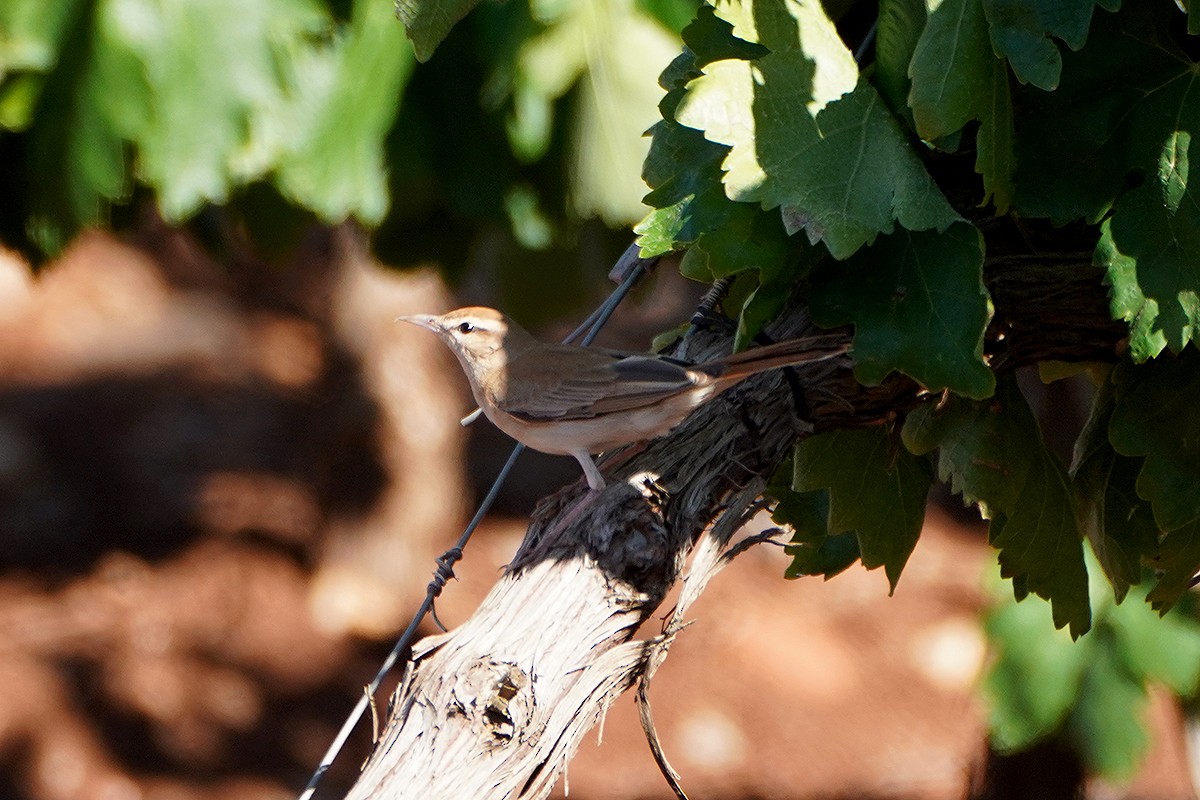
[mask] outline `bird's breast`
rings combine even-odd
[[[716,389],[712,385],[699,387],[667,398],[650,406],[604,414],[589,418],[562,420],[533,421],[516,417],[488,404],[480,403],[489,419],[508,435],[534,449],[545,453],[567,455],[582,451],[595,453],[662,436],[678,425]]]

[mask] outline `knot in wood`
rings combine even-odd
[[[521,666],[513,662],[482,660],[474,663],[457,679],[453,694],[454,698],[453,709],[468,717],[480,740],[491,746],[504,746],[526,727],[535,704],[531,676]]]

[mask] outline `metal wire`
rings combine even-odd
[[[463,556],[464,548],[494,502],[503,484],[525,446],[517,443],[474,515],[453,547],[436,559],[437,568],[427,590],[425,599],[369,684],[361,695],[297,800],[310,800],[321,780],[338,755],[367,708],[383,680],[395,665],[401,654],[410,644],[421,622],[432,609],[435,600],[453,574],[453,567]],[[649,271],[657,259],[642,259],[637,256],[637,246],[632,244],[618,262],[618,270],[623,262],[628,264],[617,287],[595,311],[574,331],[563,342],[570,343],[586,332],[581,344],[587,345],[591,343],[619,304],[638,280]]]

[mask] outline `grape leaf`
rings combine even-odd
[[[1177,352],[1195,336],[1200,318],[1200,206],[1188,185],[1191,144],[1200,132],[1200,106],[1191,99],[1197,63],[1180,48],[1175,36],[1181,18],[1169,7],[1154,3],[1126,3],[1119,14],[1102,14],[1095,19],[1086,45],[1080,52],[1065,54],[1062,87],[1054,93],[1026,92],[1019,101],[1015,206],[1028,216],[1046,216],[1060,224],[1080,217],[1093,222],[1105,218],[1096,259],[1107,271],[1112,290],[1112,313],[1131,325],[1130,349],[1136,359],[1145,360],[1168,346]]]
[[[408,36],[412,42],[417,59],[422,62],[427,61],[456,24],[478,5],[481,0],[395,0],[395,12],[404,26]]]
[[[1200,675],[1200,625],[1188,615],[1174,613],[1161,620],[1142,602],[1118,604],[1110,600],[1100,578],[1092,579],[1095,625],[1091,635],[1074,642],[1045,625],[1043,605],[1002,603],[988,612],[984,626],[996,656],[984,680],[992,739],[1003,750],[1023,749],[1047,735],[1058,735],[1073,745],[1085,760],[1090,771],[1116,779],[1126,775],[1146,743],[1146,726],[1143,718],[1145,687],[1150,682],[1162,682],[1181,695],[1193,694]],[[1145,600],[1145,590],[1135,586],[1130,593],[1138,600]],[[1088,566],[1092,575],[1100,575],[1089,553]]]
[[[724,5],[716,12],[733,23],[736,36],[768,46],[772,52],[756,60],[724,59],[703,66],[703,75],[690,82],[675,114],[679,123],[704,131],[705,138],[732,148],[723,163],[725,192],[733,200],[759,203],[766,209],[780,208],[788,233],[804,230],[812,242],[823,241],[836,258],[845,258],[880,233],[893,231],[895,221],[909,230],[944,229],[958,219],[910,147],[896,121],[869,82],[857,80],[857,67],[817,0],[762,0]]]
[[[1172,531],[1200,520],[1200,408],[1195,399],[1200,393],[1200,351],[1190,347],[1182,356],[1174,359],[1161,358],[1142,366],[1126,365],[1116,373],[1116,403],[1108,429],[1109,438],[1117,452],[1127,456],[1146,456],[1137,481],[1137,494],[1151,502],[1158,527],[1164,531]]]
[[[678,40],[650,17],[635,8],[633,0],[575,0],[569,20],[559,24],[581,25],[581,46],[587,68],[579,83],[579,111],[572,130],[570,204],[579,218],[598,217],[614,227],[622,227],[637,221],[647,210],[641,199],[646,188],[638,173],[648,153],[644,132],[660,117],[656,109],[663,92],[647,77],[666,67],[679,50]]]
[[[1016,603],[1009,601],[989,611],[985,619],[985,630],[995,656],[983,680],[983,694],[987,701],[989,733],[992,743],[1003,752],[1022,749],[1059,728],[1075,701],[1094,645],[1094,635],[1075,642],[1045,623],[1045,606],[1029,603]]]
[[[382,144],[395,116],[395,101],[413,59],[397,28],[374,0],[355,0],[349,25],[336,23],[327,7],[313,0],[114,0],[94,6],[95,18],[80,19],[44,89],[43,108],[30,135],[36,181],[32,235],[50,253],[76,228],[103,220],[110,202],[125,200],[132,190],[126,152],[132,152],[137,178],[155,190],[163,217],[177,223],[209,202],[224,203],[236,189],[273,174],[283,195],[332,222],[353,215],[366,222],[378,222],[388,210]]]
[[[12,72],[25,71],[46,72],[52,68],[59,56],[64,39],[76,13],[80,10],[82,0],[60,0],[56,2],[41,0],[7,0],[0,7],[0,83]]]
[[[846,532],[840,534],[824,536],[815,541],[794,537],[785,549],[786,554],[793,558],[785,571],[785,578],[792,579],[808,576],[821,575],[827,580],[844,571],[861,558],[856,532]]]
[[[1101,219],[1134,176],[1149,179],[1156,174],[1163,144],[1174,131],[1186,129],[1176,123],[1195,116],[1194,104],[1187,101],[1194,64],[1179,48],[1174,37],[1175,17],[1168,7],[1155,3],[1126,3],[1119,13],[1098,15],[1092,25],[1085,48],[1065,54],[1060,89],[1054,92],[1023,89],[1016,99],[1016,206],[1027,215],[1047,217],[1059,224],[1081,218],[1093,221]]]
[[[1010,510],[993,518],[989,531],[989,542],[998,549],[1002,577],[1020,579],[1021,591],[1031,591],[1051,601],[1055,627],[1069,625],[1072,636],[1077,637],[1086,632],[1090,624],[1086,571],[1083,563],[1081,542],[1075,515],[1070,482],[1063,469],[1043,446],[1037,449],[1029,463],[1029,473],[1015,504]]]
[[[1129,603],[1112,609],[1108,621],[1115,629],[1121,641],[1123,658],[1133,673],[1144,679],[1164,684],[1174,693],[1183,697],[1194,697],[1200,677],[1200,627],[1194,617],[1184,613],[1167,614],[1160,618],[1142,603]]]
[[[1100,260],[1107,268],[1112,290],[1112,312],[1131,324],[1131,353],[1141,361],[1159,353],[1165,345],[1177,353],[1200,332],[1200,202],[1188,185],[1191,135],[1188,131],[1174,131],[1164,141],[1155,178],[1117,201],[1112,217],[1104,222],[1097,252]],[[1200,113],[1193,113],[1187,123],[1200,132]]]
[[[700,131],[677,124],[674,115],[688,81],[700,75],[701,64],[721,59],[758,57],[766,53],[765,47],[734,38],[732,26],[704,7],[683,33],[686,50],[662,74],[660,82],[667,92],[660,106],[664,119],[651,128],[652,142],[643,170],[643,179],[653,188],[644,201],[656,207],[636,228],[638,243],[645,257],[689,246],[680,266],[685,276],[705,282],[746,272],[757,272],[760,285],[747,299],[739,319],[737,347],[754,335],[791,290],[791,281],[798,274],[791,258],[795,250],[778,216],[767,214],[755,205],[731,201],[721,188],[721,164],[729,148],[706,140]]]
[[[772,520],[778,524],[787,526],[794,532],[785,551],[793,559],[785,571],[785,577],[791,579],[819,574],[828,579],[843,571],[857,561],[860,555],[857,539],[853,531],[831,536],[828,531],[829,491],[796,492],[787,487],[772,487],[771,494],[779,499],[772,513]]]
[[[635,227],[642,257],[651,257],[697,242],[704,233],[724,229],[734,216],[748,217],[757,209],[728,201],[720,187],[720,164],[728,149],[705,140],[699,132],[679,125],[672,120],[663,120],[653,125],[650,150],[643,167],[643,178],[653,189],[644,200],[656,208]]]
[[[140,65],[148,91],[141,106],[113,110],[123,136],[138,146],[138,177],[157,189],[159,205],[166,219],[177,222],[191,215],[205,202],[225,202],[233,186],[256,176],[270,159],[269,151],[276,137],[264,136],[271,126],[264,120],[279,108],[284,92],[278,69],[276,42],[302,41],[327,30],[329,15],[309,0],[174,0],[165,4],[143,0],[115,0],[104,5],[107,14],[100,24],[108,31],[116,57]]]
[[[667,29],[677,34],[681,32],[693,19],[698,9],[696,0],[637,0],[637,8],[655,19]]]
[[[1014,507],[1029,473],[1027,431],[1021,429],[1013,415],[1005,413],[1005,405],[971,402],[951,396],[944,404],[923,404],[909,414],[902,429],[902,439],[909,450],[920,456],[938,450],[937,471],[940,480],[948,482],[953,492],[962,496],[965,503],[978,505],[985,518],[992,518],[994,514]]]
[[[701,75],[701,66],[714,60],[753,57],[766,53],[763,47],[735,38],[730,23],[716,17],[711,8],[703,7],[682,34],[686,49],[661,75],[660,83],[667,93],[660,104],[663,119],[651,127],[651,145],[643,166],[642,177],[652,190],[643,200],[655,208],[634,230],[639,234],[638,244],[644,257],[662,254],[683,245],[694,245],[704,234],[726,230],[732,225],[744,229],[752,226],[757,208],[729,201],[721,187],[721,165],[729,148],[707,140],[700,131],[680,125],[675,118],[676,108],[684,96],[686,83]],[[714,274],[734,274],[739,262],[751,262],[747,268],[755,268],[764,258],[723,260],[704,257],[702,268],[708,275],[700,275],[694,265],[692,277],[711,280]],[[709,250],[727,249],[710,245]]]
[[[1056,90],[1062,71],[1062,55],[1052,39],[1056,37],[1073,50],[1078,50],[1084,45],[1096,0],[982,0],[990,27],[990,39],[995,52],[1007,58],[1019,80],[1047,91]],[[1112,10],[1119,4],[1119,0],[1100,0],[1101,4]]]
[[[1129,458],[1116,453],[1109,441],[1108,432],[1114,401],[1114,383],[1109,373],[1093,402],[1092,412],[1076,443],[1071,473],[1077,492],[1080,527],[1089,540],[1099,563],[1108,577],[1118,603],[1122,601],[1131,586],[1142,582],[1143,558],[1149,558],[1158,548],[1158,532],[1149,503],[1138,496],[1135,487],[1136,477],[1141,468],[1141,459]]]
[[[1035,420],[1013,378],[1001,381],[993,398],[979,403],[951,397],[941,408],[923,405],[910,414],[901,433],[905,444],[916,453],[928,453],[938,447],[938,475],[967,500],[977,502],[991,521],[988,540],[998,549],[1002,576],[1013,579],[1014,593],[1019,597],[1030,591],[1050,601],[1055,627],[1069,625],[1072,637],[1081,636],[1090,626],[1087,574],[1079,531],[1074,515],[1073,495],[1068,476],[1044,445]]]
[[[882,237],[843,263],[826,263],[813,276],[810,313],[818,324],[829,327],[850,323],[855,325],[854,349],[856,377],[865,384],[879,384],[893,369],[904,372],[934,392],[947,388],[975,399],[989,396],[995,388],[994,376],[982,358],[983,336],[990,317],[990,304],[982,280],[982,237],[972,225],[957,222],[943,233],[901,230]]]
[[[870,570],[883,565],[893,591],[919,536],[924,517],[926,496],[932,480],[931,471],[925,459],[911,455],[882,428],[834,431],[811,436],[795,448],[793,489],[802,492],[829,489],[828,534],[835,535],[853,530],[856,534],[863,564]]]
[[[401,91],[412,66],[412,53],[385,3],[359,0],[354,3],[349,29],[328,48],[298,53],[292,62],[291,101],[270,119],[284,124],[285,154],[277,158],[277,182],[282,192],[298,205],[312,210],[328,222],[339,222],[351,216],[369,224],[379,224],[388,208],[383,142],[394,121]]]
[[[933,11],[917,45],[909,69],[912,85],[909,99],[917,132],[926,140],[934,141],[958,132],[971,120],[980,120],[976,140],[976,169],[983,177],[985,190],[984,203],[992,199],[998,213],[1003,214],[1010,205],[1013,194],[1013,115],[1007,70],[1002,60],[996,57],[988,40],[988,31],[981,0],[945,0]]]
[[[58,59],[63,42],[73,24],[78,18],[83,0],[60,0],[56,2],[41,0],[8,0],[0,5],[0,126],[18,131],[28,125],[44,82],[44,74],[52,69]]]
[[[872,80],[893,113],[905,116],[911,123],[911,112],[908,101],[911,84],[908,74],[909,67],[919,40],[927,23],[927,10],[923,0],[880,0],[875,45],[875,62]]]
[[[91,14],[77,14],[66,29],[57,62],[41,89],[39,103],[47,111],[36,114],[29,130],[30,148],[29,162],[31,209],[28,225],[30,238],[46,253],[56,253],[77,228],[98,223],[106,217],[109,203],[126,197],[132,190],[121,133],[112,113],[121,102],[135,108],[142,101],[146,83],[134,64],[115,56],[109,27],[99,23]]]
[[[1154,609],[1162,613],[1169,611],[1189,588],[1194,577],[1200,569],[1200,520],[1188,524],[1167,534],[1151,561],[1159,575],[1157,582],[1147,598]]]
[[[1157,530],[1149,504],[1138,496],[1135,489],[1135,480],[1141,465],[1140,461],[1118,455],[1109,446],[1099,450],[1082,463],[1075,476],[1080,490],[1080,527],[1091,543],[1098,560],[1112,586],[1118,602],[1123,600],[1130,587],[1142,582],[1143,558],[1152,557],[1158,547]]]
[[[1149,740],[1144,725],[1138,724],[1143,715],[1146,702],[1145,686],[1140,677],[1131,674],[1113,643],[1106,641],[1090,649],[1087,668],[1075,702],[1066,723],[1067,735],[1091,771],[1116,779],[1129,778],[1141,759]]]

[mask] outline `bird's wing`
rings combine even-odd
[[[528,421],[545,421],[593,418],[597,416],[647,406],[693,386],[698,375],[681,364],[653,356],[627,354],[595,349],[569,348],[560,353],[544,351],[510,361],[504,394],[495,398],[496,405],[506,413]]]

